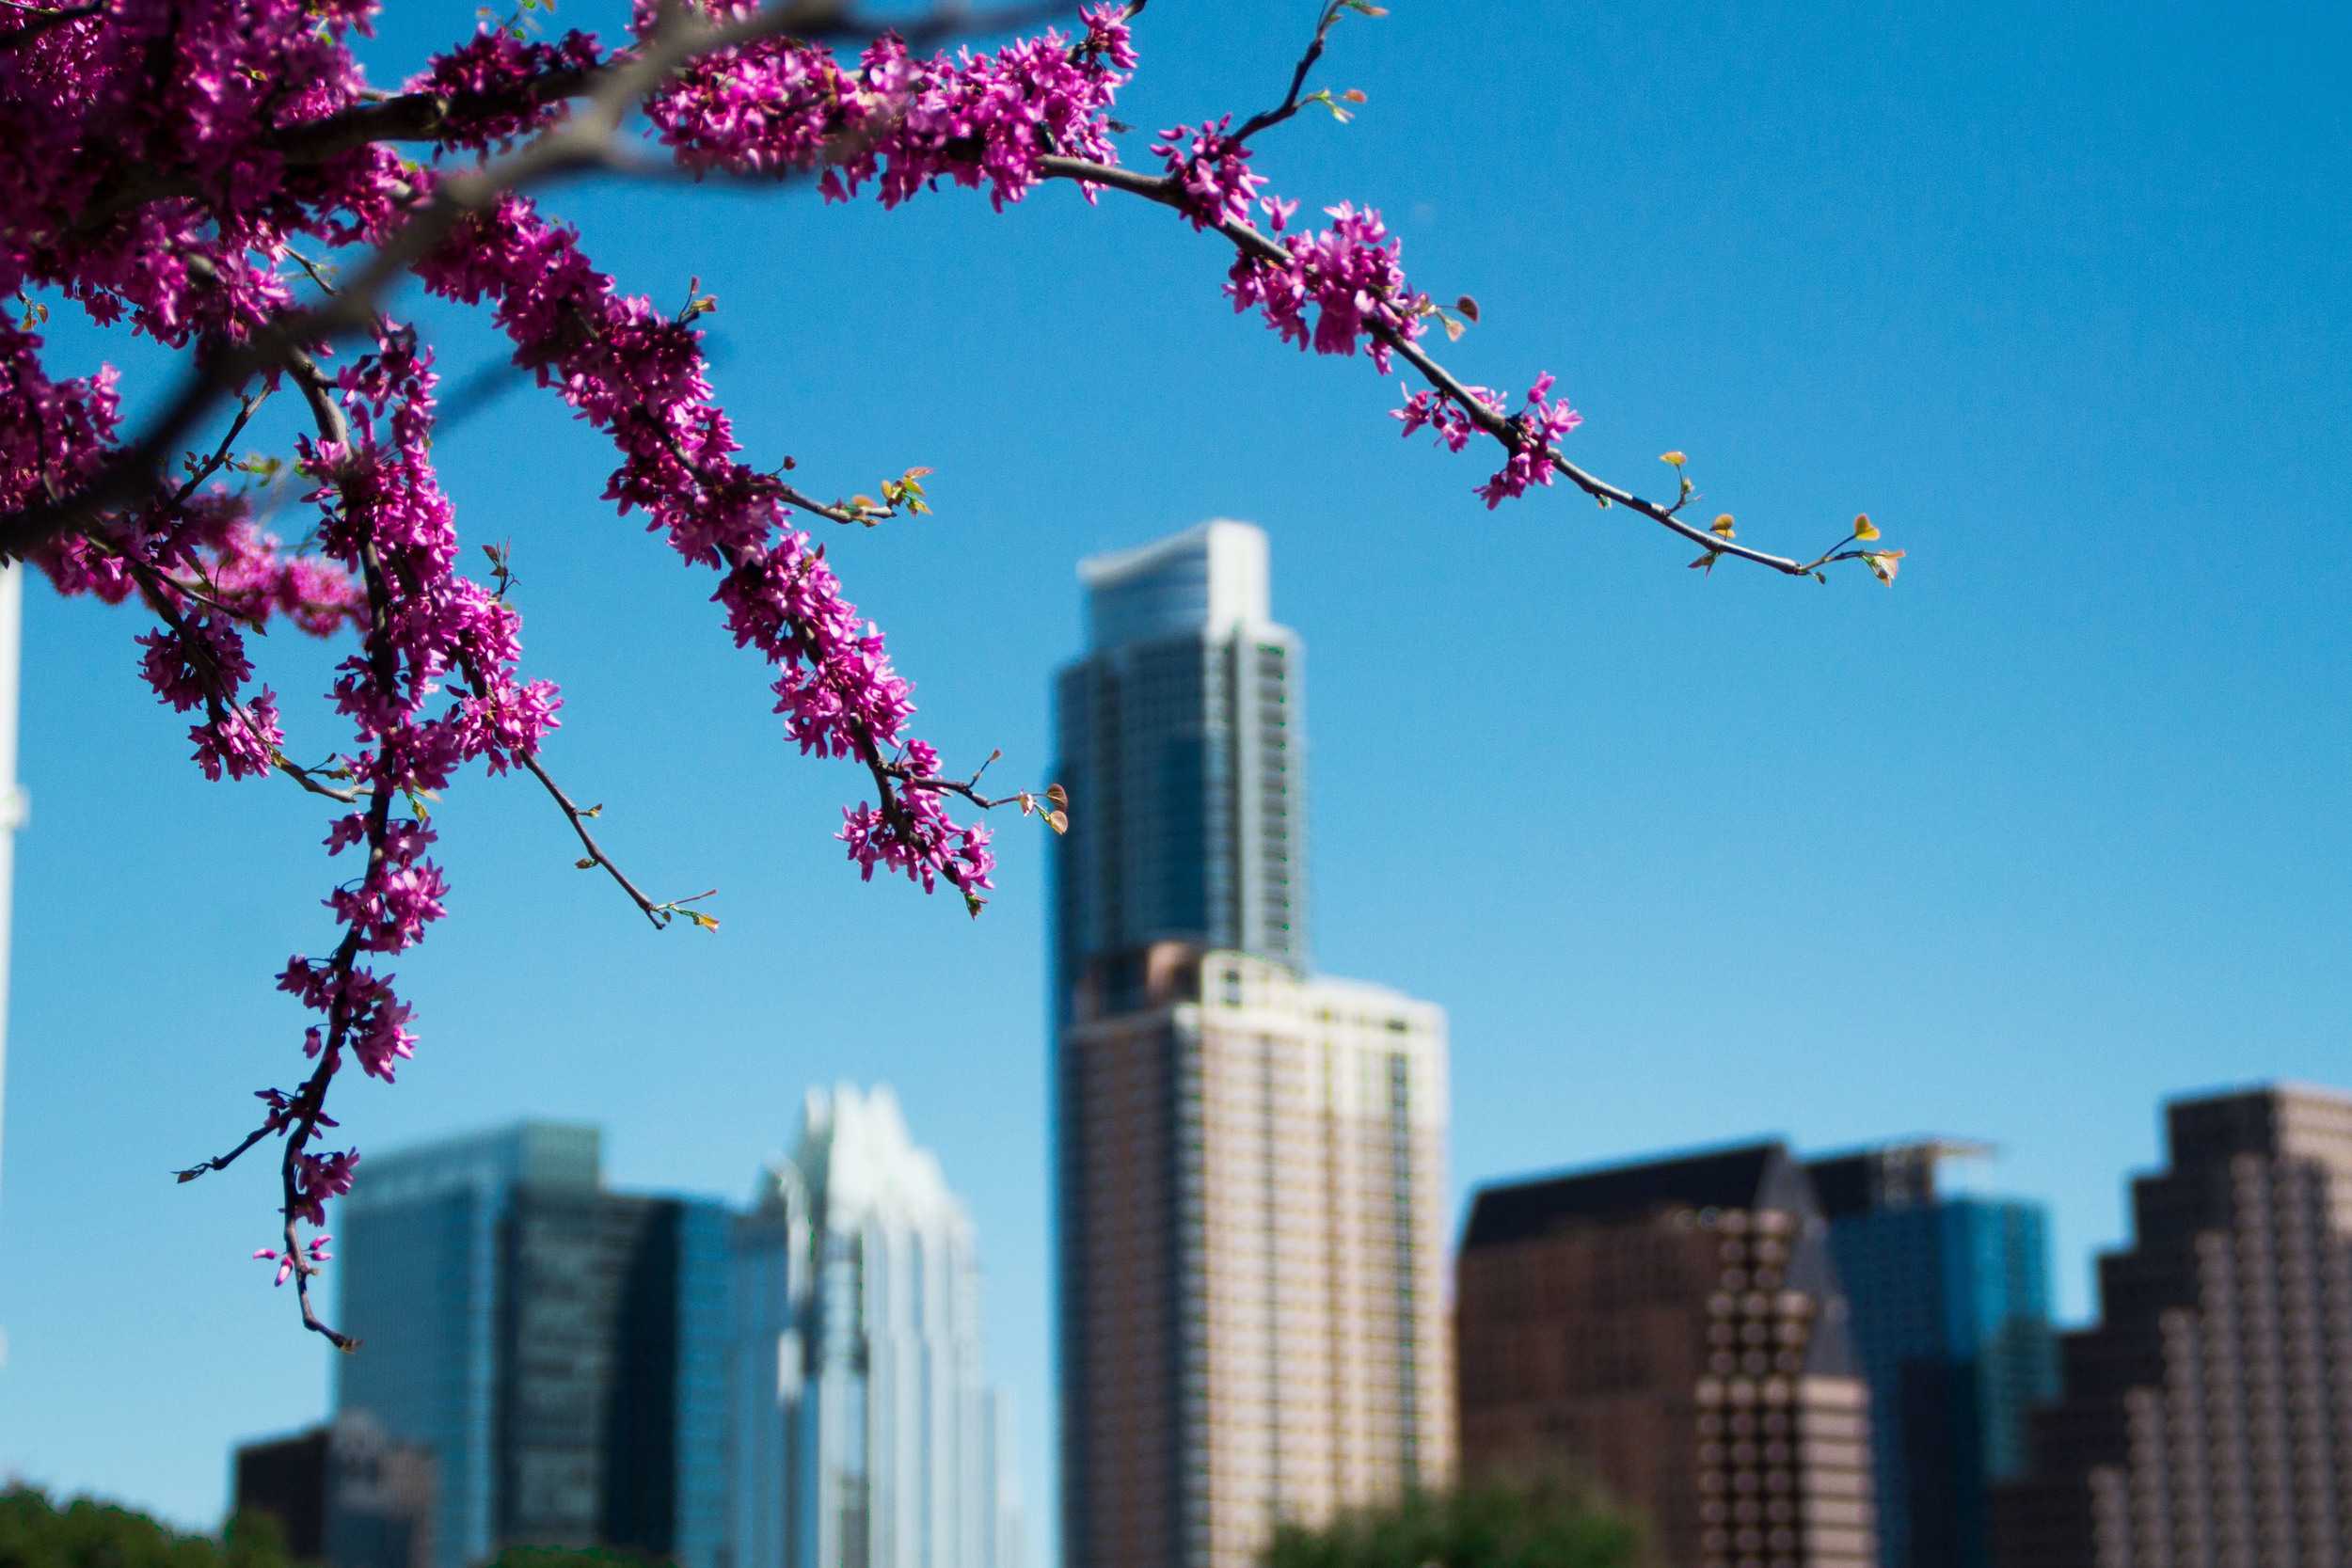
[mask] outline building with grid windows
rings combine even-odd
[[[1022,1568],[1024,1551],[1011,1476],[1008,1404],[983,1379],[977,1261],[971,1221],[931,1154],[914,1145],[893,1093],[845,1086],[808,1095],[797,1146],[764,1173],[753,1212],[736,1221],[732,1517],[737,1568]]]
[[[2050,1322],[2048,1215],[2039,1203],[1940,1191],[1936,1173],[1946,1158],[1984,1151],[1947,1141],[1916,1141],[1814,1160],[1806,1167],[1829,1228],[1830,1247],[1849,1307],[1852,1341],[1870,1387],[1880,1568],[1992,1568],[1990,1488],[2023,1472],[2027,1412],[2057,1390],[2056,1339]]]
[[[1268,541],[1253,525],[1217,519],[1152,545],[1084,562],[1079,574],[1088,590],[1088,654],[1062,671],[1057,686],[1057,777],[1079,805],[1057,851],[1056,999],[1059,1018],[1120,1007],[1134,994],[1141,951],[1163,940],[1247,952],[1303,970],[1307,963],[1303,648],[1297,634],[1270,621]]]
[[[510,1129],[370,1157],[365,1176],[340,1207],[341,1326],[365,1342],[365,1354],[335,1359],[336,1416],[368,1420],[390,1441],[429,1451],[437,1482],[431,1533],[434,1568],[469,1568],[511,1544],[618,1547],[691,1568],[724,1568],[726,1291],[729,1213],[717,1202],[614,1194],[602,1187],[596,1129],[530,1121]]]
[[[2172,1102],[2167,1113],[2169,1166],[2133,1180],[2131,1244],[2099,1259],[2100,1321],[2061,1339],[2062,1397],[2031,1419],[2028,1474],[1995,1493],[1996,1560],[2005,1568],[2333,1568],[2352,1561],[2352,1095],[2298,1086],[2271,1086]]]
[[[1475,1196],[1458,1259],[1456,1301],[1462,1468],[1473,1478],[1563,1470],[1597,1481],[1648,1520],[1647,1562],[1658,1568],[1870,1568],[1876,1561],[1868,1400],[1822,1221],[1803,1167],[1776,1142],[1484,1188]]]
[[[1057,684],[1057,776],[1072,792],[1072,831],[1057,846],[1053,1013],[1063,1540],[1069,1568],[1245,1568],[1281,1521],[1311,1522],[1450,1477],[1453,1442],[1443,1271],[1446,1035],[1442,1011],[1385,989],[1309,975],[1300,639],[1270,620],[1266,538],[1249,525],[1218,520],[1156,544],[1085,562],[1089,647]]]

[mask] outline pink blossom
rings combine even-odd
[[[1361,342],[1377,371],[1390,372],[1393,342],[1417,341],[1423,332],[1428,297],[1409,288],[1401,265],[1399,242],[1386,230],[1377,212],[1343,203],[1325,210],[1333,220],[1329,228],[1310,233],[1292,233],[1282,243],[1286,259],[1279,262],[1246,250],[1233,263],[1225,290],[1238,312],[1255,308],[1284,340],[1323,354],[1353,356]]]
[[[1164,158],[1168,174],[1183,200],[1183,211],[1196,230],[1224,223],[1248,224],[1253,200],[1266,181],[1248,168],[1249,148],[1227,135],[1231,115],[1195,130],[1181,124],[1163,132],[1151,150]],[[1264,203],[1278,231],[1289,213],[1269,198]]]

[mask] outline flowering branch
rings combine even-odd
[[[516,94],[491,94],[469,101],[464,119],[450,96],[418,93],[346,112],[358,120],[309,132],[281,151],[291,167],[334,159],[402,130],[449,145],[482,145],[485,123],[501,128],[529,112],[584,96],[588,103],[519,150],[477,171],[441,175],[425,193],[402,179],[386,182],[392,215],[407,215],[346,283],[314,308],[256,323],[198,370],[141,438],[114,455],[79,491],[0,515],[0,563],[24,560],[44,541],[90,523],[108,509],[135,500],[213,404],[286,355],[369,330],[383,297],[444,243],[468,216],[487,210],[508,195],[592,169],[628,172],[612,142],[630,107],[695,61],[771,39],[843,27],[843,8],[832,0],[798,0],[717,24],[691,6],[664,6],[660,26],[640,47],[594,70],[562,65],[528,77]],[[950,8],[910,30],[919,36],[993,23],[1005,26],[1040,14],[1041,8],[1026,7],[981,19]],[[187,193],[160,181],[100,199],[96,208],[104,219]],[[854,158],[862,150],[852,140],[825,150],[832,157]],[[391,130],[346,144],[362,128],[379,124]]]
[[[1516,454],[1525,452],[1605,505],[1623,506],[1718,554],[1736,557],[1789,576],[1810,576],[1831,562],[1860,558],[1866,552],[1840,550],[1803,562],[1756,549],[1695,526],[1678,516],[1679,504],[1662,505],[1591,474],[1549,445],[1533,443],[1526,425],[1494,406],[1490,396],[1466,386],[1401,328],[1373,318],[1362,328],[1378,344],[1413,367],[1449,410]],[[1154,176],[1090,160],[1054,154],[1040,160],[1044,176],[1129,194],[1189,215],[1198,208],[1175,175]],[[1295,261],[1292,249],[1247,222],[1228,217],[1204,224],[1230,241],[1243,259],[1284,268]]]
[[[1489,507],[1558,479],[1700,544],[1702,568],[1731,556],[1797,576],[1852,559],[1890,581],[1899,560],[1868,520],[1807,562],[1739,544],[1728,514],[1703,527],[1682,515],[1694,494],[1677,452],[1678,498],[1661,504],[1595,477],[1561,450],[1581,416],[1539,375],[1519,406],[1455,377],[1422,346],[1433,320],[1456,339],[1478,312],[1466,295],[1449,312],[1411,287],[1378,214],[1342,203],[1311,233],[1251,166],[1252,139],[1318,102],[1343,121],[1361,93],[1306,89],[1342,15],[1382,13],[1371,0],[1326,0],[1281,102],[1231,128],[1232,116],[1161,133],[1158,173],[1121,166],[1111,107],[1137,65],[1129,25],[1142,3],[1085,5],[1073,37],[1049,30],[985,53],[916,54],[926,36],[1016,23],[1058,6],[975,17],[952,4],[900,34],[862,27],[843,0],[638,0],[622,47],[576,31],[546,43],[492,26],[436,55],[395,94],[369,87],[347,43],[370,0],[127,0],[62,12],[0,0],[0,294],[29,299],[23,322],[0,317],[0,560],[34,559],[63,592],[143,600],[157,611],[141,672],[166,704],[207,718],[189,731],[209,777],[282,772],[337,805],[324,846],[361,863],[326,898],[341,932],[324,958],[291,957],[278,983],[310,1013],[301,1087],[260,1089],[266,1116],[239,1144],[178,1173],[184,1182],[280,1137],[277,1281],[292,1280],[305,1326],[349,1349],[310,1306],[326,1204],[351,1188],[358,1150],[320,1150],[330,1086],[347,1057],[387,1082],[414,1048],[409,1007],[367,955],[404,953],[445,912],[428,807],[465,766],[530,771],[571,825],[584,869],[602,868],[653,927],[718,925],[694,896],[655,902],[614,863],[539,755],[562,701],[550,682],[524,679],[509,551],[493,547],[489,585],[461,576],[454,511],[431,465],[433,433],[448,429],[430,349],[384,309],[409,277],[441,299],[485,309],[512,344],[511,362],[612,442],[605,498],[708,571],[728,636],[767,663],[782,729],[802,752],[855,763],[875,795],[845,807],[837,839],[858,870],[953,886],[977,915],[995,867],[988,826],[949,813],[1013,808],[1065,832],[1071,801],[1059,785],[989,796],[981,767],[960,777],[912,730],[913,692],[803,519],[867,526],[930,511],[922,467],[831,502],[752,465],[711,388],[698,319],[717,307],[696,283],[675,313],[622,291],[529,193],[582,171],[648,172],[619,142],[637,120],[675,178],[814,182],[830,203],[871,193],[889,208],[946,186],[983,190],[1000,210],[1051,180],[1147,198],[1232,246],[1226,295],[1301,349],[1408,365],[1424,384],[1394,416],[1456,451],[1489,438],[1504,455],[1478,493]],[[192,356],[193,366],[135,438],[121,439],[115,372],[59,382],[44,371],[29,287]],[[355,637],[328,694],[355,738],[317,769],[288,761],[270,688],[250,696],[245,636],[276,613],[313,634]],[[282,550],[221,477],[261,402],[290,380],[311,414],[294,466],[318,513],[314,545]],[[233,397],[227,434],[175,483],[165,479],[190,431]],[[359,339],[359,353],[330,374],[319,362],[333,343]],[[392,143],[424,143],[421,164],[394,155]],[[854,60],[823,40],[859,36]]]

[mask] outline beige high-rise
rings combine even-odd
[[[1300,977],[1284,965],[1168,942],[1145,950],[1128,1007],[1103,1011],[1086,987],[1061,1039],[1065,1560],[1074,1568],[1239,1568],[1256,1561],[1278,1522],[1314,1522],[1449,1477],[1454,1449],[1444,1291],[1445,1031],[1441,1010],[1376,986]]]
[[[1056,681],[1057,775],[1072,795],[1070,832],[1056,841],[1054,1069],[1064,1563],[1070,1568],[1246,1568],[1280,1521],[1311,1523],[1449,1476],[1454,1447],[1449,1340],[1443,1322],[1445,1030],[1440,1009],[1376,987],[1309,977],[1303,641],[1270,617],[1269,543],[1255,526],[1224,519],[1083,564],[1089,647]]]

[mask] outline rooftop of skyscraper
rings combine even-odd
[[[1758,1206],[1776,1177],[1795,1167],[1785,1146],[1778,1139],[1696,1150],[1666,1158],[1602,1166],[1483,1187],[1474,1196],[1463,1243],[1465,1248],[1518,1241],[1576,1220],[1608,1220],[1676,1207],[1729,1209]]]
[[[1254,524],[1216,517],[1173,535],[1131,548],[1089,557],[1079,562],[1079,578],[1088,590],[1088,646],[1099,649],[1187,632],[1222,632],[1240,626],[1262,624],[1270,618],[1269,551],[1266,534]]]
[[[802,1131],[789,1164],[792,1175],[804,1183],[810,1199],[822,1207],[826,1223],[838,1228],[851,1227],[872,1215],[925,1226],[941,1225],[961,1233],[971,1229],[966,1208],[951,1190],[936,1155],[915,1143],[895,1092],[885,1084],[867,1091],[847,1083],[806,1092]]]

